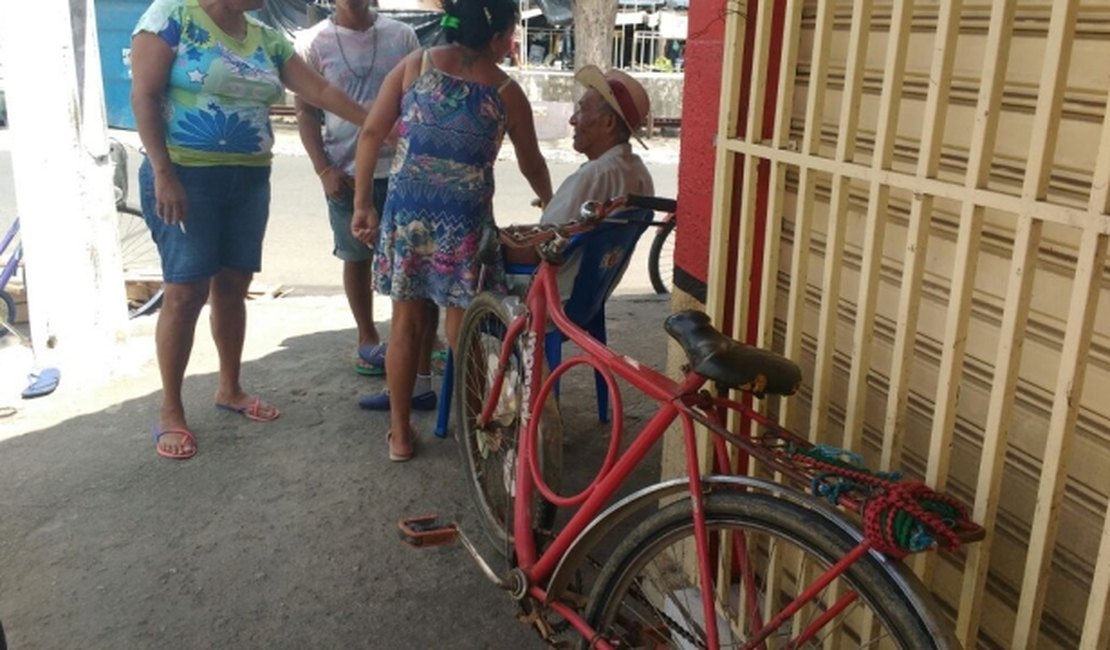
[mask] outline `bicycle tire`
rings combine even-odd
[[[117,224],[124,276],[129,279],[140,277],[149,278],[159,282],[158,288],[153,291],[134,298],[128,298],[128,311],[129,319],[155,312],[161,306],[164,294],[164,287],[161,283],[161,267],[158,251],[140,210],[127,205],[118,205],[117,210],[118,219]]]
[[[17,315],[17,308],[13,297],[5,291],[0,290],[0,317],[10,325],[14,325]],[[9,330],[5,327],[0,326],[0,339],[9,334]]]
[[[475,424],[492,382],[490,362],[498,358],[510,320],[500,301],[500,296],[483,292],[472,301],[463,318],[458,337],[454,384],[456,393],[454,398],[459,446],[470,489],[483,531],[492,544],[506,557],[511,557],[512,541],[513,482],[516,469],[516,451],[519,434],[523,371],[519,346],[510,357],[498,412],[501,416],[495,418],[496,431],[479,431]],[[549,526],[554,516],[554,508],[537,496],[533,506],[534,517],[533,528],[540,529]],[[562,470],[551,461],[544,463],[545,478],[551,486]]]
[[[621,643],[620,647],[642,647],[638,641],[650,639],[651,647],[709,647],[700,621],[703,617],[697,580],[691,579],[689,567],[695,566],[692,510],[688,498],[657,511],[635,528],[614,552],[599,575],[587,605],[586,620],[607,639]],[[857,543],[833,522],[801,506],[764,494],[710,494],[704,503],[711,548],[735,548],[727,542],[722,543],[722,530],[742,534],[748,550],[745,562],[730,562],[733,577],[747,569],[757,585],[761,621],[766,621],[795,597],[796,577],[812,564],[822,569],[844,557]],[[828,624],[842,624],[838,647],[860,647],[861,642],[851,626],[862,618],[861,606],[870,609],[881,628],[871,647],[898,647],[916,650],[938,647],[926,621],[894,577],[871,555],[864,555],[808,605],[796,613],[796,619],[811,615],[810,621],[788,619],[761,647],[793,647],[782,634],[793,636],[827,608],[833,584],[854,592],[860,597]],[[735,578],[729,586],[715,585],[714,594],[728,593],[730,602],[717,601],[718,631],[722,648],[740,645],[745,641],[734,636],[751,635],[750,621],[736,620],[724,623],[721,612],[736,613],[739,590]],[[769,547],[778,549],[779,570],[776,593],[769,596],[759,573],[766,568]],[[823,646],[827,627],[821,627],[817,635],[801,648]],[[666,579],[665,587],[644,571]],[[579,647],[590,647],[585,639]]]
[[[676,220],[672,217],[670,221],[659,227],[654,237],[649,251],[648,266],[649,277],[652,285],[657,294],[668,294],[673,286],[674,276],[674,232],[676,228]]]

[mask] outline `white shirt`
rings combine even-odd
[[[406,23],[377,14],[373,26],[364,31],[354,30],[337,25],[332,18],[325,19],[297,35],[295,49],[314,70],[339,87],[352,99],[369,109],[375,99],[386,76],[406,55],[420,47],[415,31]],[[325,152],[330,164],[350,175],[354,174],[354,162],[360,125],[353,124],[325,110],[323,139]],[[374,173],[374,178],[387,178],[395,149],[383,144]]]
[[[540,223],[564,223],[579,216],[581,205],[589,200],[602,201],[629,194],[648,196],[654,195],[653,180],[641,158],[633,153],[630,143],[623,143],[614,146],[597,158],[586,162],[561,184],[544,210]],[[575,254],[565,261],[558,274],[559,291],[563,302],[569,297],[581,262],[581,254]]]
[[[588,161],[582,165],[561,184],[544,210],[540,223],[564,223],[578,216],[583,202],[591,200],[602,201],[629,194],[652,196],[654,192],[652,178],[641,158],[633,153],[630,143],[622,143],[611,148],[596,159]]]

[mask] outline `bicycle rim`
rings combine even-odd
[[[495,377],[498,360],[507,329],[508,318],[495,297],[482,293],[473,300],[463,319],[457,344],[458,361],[455,365],[455,399],[460,448],[483,530],[497,548],[507,551],[511,537],[512,495],[516,458],[520,405],[520,352],[510,355],[500,402],[492,422],[482,430],[477,427],[483,404]]]
[[[856,546],[844,531],[826,519],[802,507],[766,495],[730,494],[706,497],[705,508],[715,584],[718,642],[720,648],[740,648],[830,566]],[[625,648],[709,648],[699,585],[691,507],[687,499],[660,510],[637,527],[616,550],[595,584],[586,618],[606,638]],[[915,650],[936,647],[927,625],[898,583],[873,556],[863,556],[770,634],[759,647],[909,648]]]
[[[161,264],[158,251],[140,210],[124,205],[118,207],[118,219],[117,224],[124,278],[131,284],[127,292],[129,318],[135,317],[153,312],[160,307],[163,295]]]
[[[674,251],[676,222],[673,220],[660,227],[653,240],[649,253],[649,278],[656,293],[661,294],[670,293],[673,287],[674,279]]]

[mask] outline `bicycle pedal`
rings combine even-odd
[[[398,522],[400,539],[405,543],[415,547],[427,547],[453,544],[457,541],[459,533],[457,525],[451,522],[440,522],[437,515],[432,514],[402,519]]]

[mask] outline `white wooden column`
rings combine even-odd
[[[92,0],[36,0],[34,2],[0,2],[0,26],[4,39],[6,91],[17,207],[24,247],[31,333],[37,364],[59,366],[64,381],[101,374],[111,364],[126,323],[126,307],[110,172],[102,81]]]

